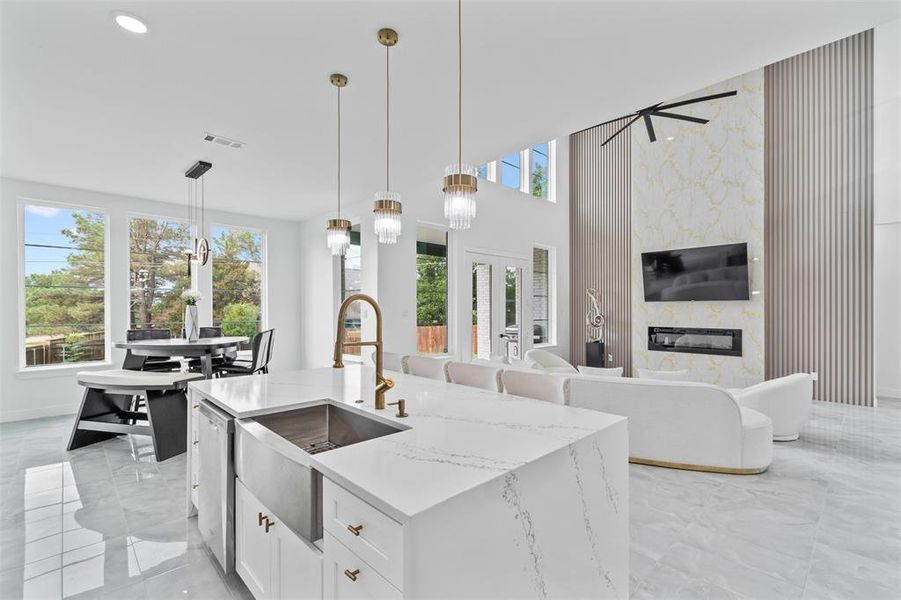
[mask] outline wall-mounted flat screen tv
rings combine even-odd
[[[724,300],[749,300],[749,279],[747,247],[746,243],[720,245],[642,253],[642,268],[645,300],[649,302],[674,301]]]

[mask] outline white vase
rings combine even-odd
[[[186,338],[190,341],[195,341],[199,339],[198,314],[198,307],[195,305],[186,305],[185,310],[184,329]]]

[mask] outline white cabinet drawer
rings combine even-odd
[[[403,599],[403,594],[368,564],[352,552],[328,532],[324,532],[323,596],[325,600],[370,599]]]
[[[387,579],[398,588],[403,588],[403,526],[386,515],[324,477],[323,482],[323,528]]]

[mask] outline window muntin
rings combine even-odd
[[[550,318],[551,313],[550,276],[550,250],[542,248],[533,248],[533,288],[532,292],[533,332],[533,345],[546,344],[551,343]]]
[[[24,204],[23,209],[23,234],[24,340],[24,367],[103,361],[106,356],[106,248],[107,222],[104,213],[95,210],[59,207],[39,204]]]
[[[548,199],[549,183],[549,158],[548,143],[543,143],[532,147],[530,153],[529,190],[533,196],[544,199]]]
[[[264,244],[264,234],[257,231],[225,226],[213,226],[212,231],[211,251],[212,259],[212,305],[213,325],[221,327],[223,335],[251,337],[262,329],[263,308]]]
[[[419,225],[417,229],[416,253],[417,349],[418,354],[446,354],[449,350],[448,332],[448,266],[447,235],[446,231]]]
[[[341,302],[353,294],[359,293],[362,289],[361,276],[361,248],[360,229],[359,225],[353,225],[350,234],[350,245],[341,262]],[[357,302],[348,307],[345,317],[345,340],[350,341],[361,341],[361,303]],[[345,347],[344,354],[361,356],[361,347]]]
[[[501,164],[501,181],[502,185],[518,190],[521,186],[520,178],[521,167],[520,169],[521,159],[521,152],[514,152],[503,157]]]
[[[183,326],[184,304],[180,297],[183,291],[191,288],[191,278],[188,272],[187,258],[184,252],[192,247],[193,239],[190,226],[186,223],[164,218],[134,217],[129,220],[129,282],[130,288],[129,321],[131,329],[169,329],[174,337],[181,335]]]

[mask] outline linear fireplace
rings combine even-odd
[[[693,328],[675,327],[661,327],[649,326],[648,331],[648,350],[657,351],[689,353],[734,356],[742,356],[742,329]]]

